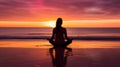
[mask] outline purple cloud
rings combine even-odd
[[[3,19],[4,20],[9,19],[13,17],[14,18],[23,18],[30,17],[31,15],[31,17],[35,15],[36,14],[32,12],[36,10],[37,10],[39,6],[37,5],[39,4],[37,0],[0,0],[0,19],[2,20]]]
[[[105,11],[109,13],[107,14],[120,15],[120,0],[103,0],[100,2],[102,3],[97,6],[99,6]]]
[[[47,15],[52,15],[50,16],[55,15],[57,16],[61,15],[59,16],[66,15],[74,15],[79,17],[79,15],[81,16],[86,15],[84,16],[90,15],[94,16],[95,15],[104,15],[102,16],[106,15],[110,16],[111,15],[117,16],[120,15],[120,0],[0,0],[0,20],[4,20],[9,19],[13,17],[13,21],[15,17],[17,18],[21,18],[25,19],[23,18],[36,17],[40,17],[44,16],[46,18]],[[40,1],[43,1],[42,7],[39,6],[41,5]]]
[[[45,7],[46,6],[54,8],[58,8],[62,10],[64,12],[76,13],[81,14],[112,14],[116,15],[120,14],[120,0],[44,0]]]

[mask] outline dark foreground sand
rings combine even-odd
[[[78,48],[80,49],[75,48],[73,49],[72,50],[72,54],[66,58],[67,62],[66,60],[66,67],[120,67],[120,48]],[[52,59],[49,53],[49,49],[47,48],[0,48],[0,67],[53,67],[52,63]]]

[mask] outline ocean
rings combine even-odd
[[[43,39],[50,38],[52,34],[52,28],[0,28],[0,39]],[[98,39],[102,38],[100,39],[106,39],[104,38],[108,39],[112,38],[119,39],[120,35],[120,28],[67,28],[67,32],[68,36],[74,39],[78,39],[82,38],[83,39],[88,39],[86,38],[91,39]]]

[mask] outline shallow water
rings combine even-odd
[[[45,49],[41,48],[0,48],[0,67],[54,67],[56,62],[61,63],[61,62],[65,62],[64,66],[62,66],[58,64],[57,67],[120,67],[120,49],[118,48],[72,48],[72,50],[71,54],[66,56],[66,54],[63,61],[60,59],[59,59],[55,62],[53,62],[53,58],[50,53],[49,50],[49,48],[43,48]],[[54,59],[55,58],[57,58],[54,54],[53,52]],[[60,57],[62,56],[58,56],[58,58]]]
[[[0,40],[0,47],[7,47],[22,48],[49,48],[53,46],[46,40],[42,40],[36,39],[37,40],[33,39],[34,40],[30,39],[26,40],[28,39],[10,39],[6,40]],[[120,41],[105,41],[101,40],[103,41],[97,40],[98,41],[94,40],[73,40],[73,42],[67,47],[76,48],[120,48]]]

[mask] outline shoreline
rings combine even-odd
[[[112,41],[118,40],[119,41],[120,40],[120,36],[71,36],[70,39],[77,40],[114,40]],[[0,40],[5,39],[45,39],[46,40],[50,38],[50,36],[0,36]]]

